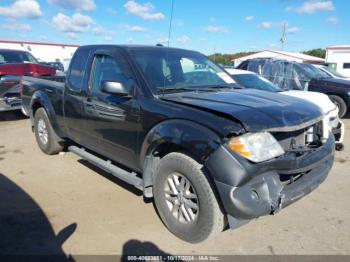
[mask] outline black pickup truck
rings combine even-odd
[[[95,45],[80,47],[75,53],[66,77],[47,80],[28,77],[23,78],[23,104],[31,116],[31,123],[39,146],[45,154],[56,154],[65,148],[113,175],[143,191],[144,197],[153,197],[160,217],[169,230],[177,236],[189,242],[200,242],[226,227],[235,228],[261,216],[275,213],[309,193],[325,180],[332,166],[334,158],[334,138],[331,134],[326,141],[322,140],[321,113],[317,107],[305,101],[273,93],[238,88],[225,71],[198,52],[165,47]]]

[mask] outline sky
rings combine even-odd
[[[170,46],[196,50],[209,55],[215,52],[224,53],[234,53],[244,51],[273,50],[280,50],[283,25],[286,25],[286,36],[285,51],[301,51],[317,48],[324,48],[329,46],[350,44],[350,0],[344,0],[196,0],[123,0],[0,0],[0,40],[8,40],[59,43],[84,45],[85,44],[139,44],[154,45],[158,43],[167,45],[171,13],[171,7],[173,2],[173,16],[170,37]]]

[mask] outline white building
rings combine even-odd
[[[262,58],[273,58],[286,60],[290,61],[303,62],[311,63],[320,64],[325,62],[325,60],[321,58],[308,55],[300,53],[289,52],[283,51],[276,51],[266,50],[257,53],[232,60],[233,63],[234,61],[234,65],[237,66],[244,61],[249,60],[247,59]]]
[[[326,48],[326,63],[328,63],[330,67],[338,72],[343,75],[346,76],[350,77],[350,45],[345,45],[343,46],[333,46]]]
[[[0,40],[0,49],[11,49],[28,51],[36,57],[39,61],[52,62],[57,61],[64,62],[71,59],[74,53],[79,46],[77,45],[62,44],[50,43],[26,42],[16,41],[12,41]]]

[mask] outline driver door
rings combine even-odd
[[[134,168],[137,164],[136,149],[140,124],[140,109],[136,99],[133,95],[134,86],[127,86],[133,76],[125,57],[118,51],[111,53],[96,52],[94,56],[86,99],[84,104],[85,116],[85,131],[88,137],[89,143],[94,150],[110,159],[129,167]],[[121,96],[114,94],[110,94],[102,91],[102,86],[105,81],[109,81],[122,83],[128,88],[129,96]]]

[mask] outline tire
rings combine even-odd
[[[170,153],[161,159],[155,173],[153,189],[155,205],[160,216],[163,222],[170,231],[176,236],[188,242],[195,243],[201,242],[223,230],[224,226],[224,217],[215,194],[210,183],[202,170],[202,166],[192,158],[182,153]]]
[[[22,105],[21,109],[21,113],[26,117],[29,118],[29,115],[26,111]]]
[[[61,145],[58,141],[57,136],[54,131],[52,127],[46,112],[44,108],[40,108],[35,112],[34,121],[34,131],[36,139],[37,142],[40,148],[45,154],[52,155],[56,154],[62,151],[63,149],[63,145]]]
[[[347,112],[347,106],[345,102],[341,97],[334,95],[330,95],[329,97],[332,102],[337,106],[338,106],[339,110],[339,114],[338,114],[340,118],[343,118]]]

